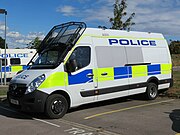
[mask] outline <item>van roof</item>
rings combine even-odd
[[[86,28],[85,33],[84,31],[83,35],[96,36],[100,36],[119,37],[134,38],[132,37],[139,38],[160,38],[164,39],[164,36],[160,33],[143,32],[133,31],[117,30],[108,29],[94,28],[93,28]]]

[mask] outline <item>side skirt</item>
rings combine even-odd
[[[147,84],[147,82],[142,82],[144,83],[131,84],[129,85],[119,86],[108,88],[99,89],[95,90],[84,91],[80,92],[80,93],[82,97],[86,97],[98,95],[102,95],[105,94],[118,92],[123,91],[134,89],[140,88],[147,87],[148,82]],[[160,81],[157,83],[161,84],[164,84],[172,82],[172,79],[166,79],[162,80],[158,80]]]

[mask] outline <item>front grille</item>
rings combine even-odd
[[[25,94],[26,90],[27,89],[26,84],[10,84],[9,87],[9,94],[15,97],[21,97]]]

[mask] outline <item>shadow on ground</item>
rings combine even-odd
[[[15,109],[9,106],[7,101],[6,99],[2,101],[0,101],[0,115],[12,118],[21,119],[31,119],[35,118],[44,119],[50,119],[46,117],[44,113],[32,113],[22,112],[17,109]],[[71,113],[76,111],[85,110],[90,108],[94,108],[102,106],[106,106],[114,104],[122,103],[127,102],[134,100],[145,100],[142,95],[137,95],[133,96],[125,97],[121,98],[113,99],[105,101],[104,101],[93,103],[83,105],[76,108],[71,109],[66,113]],[[4,108],[6,109],[3,109]]]
[[[180,133],[180,109],[176,109],[172,111],[169,115],[169,116],[173,123],[172,126],[172,130],[173,130],[178,133]]]

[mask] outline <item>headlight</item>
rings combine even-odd
[[[35,90],[40,86],[45,79],[45,75],[44,74],[40,76],[33,80],[29,85],[25,93],[26,94],[27,94],[34,91]]]

